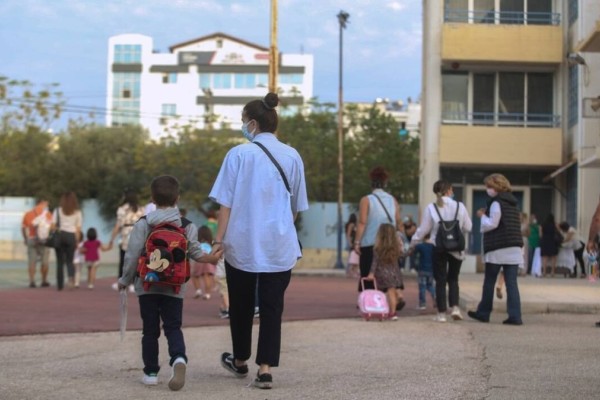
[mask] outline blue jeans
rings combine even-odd
[[[505,280],[507,296],[507,310],[509,318],[514,321],[521,321],[521,313],[520,296],[517,283],[518,265],[505,265],[486,263],[485,268],[485,273],[483,285],[482,299],[477,308],[477,314],[485,319],[489,319],[491,313],[493,308],[493,304],[494,290],[497,277],[502,268]]]
[[[426,303],[426,292],[430,293],[433,300],[435,301],[436,296],[435,293],[435,287],[433,277],[433,273],[419,272],[418,278],[419,290],[419,305],[423,307]]]
[[[160,370],[159,361],[159,351],[160,323],[162,319],[165,337],[167,338],[168,348],[170,359],[170,365],[172,365],[176,358],[181,357],[187,361],[185,344],[183,334],[181,329],[182,323],[182,319],[183,299],[159,294],[147,294],[139,296],[140,312],[143,324],[142,339],[142,357],[144,364],[144,374],[156,373]]]

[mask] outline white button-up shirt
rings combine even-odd
[[[303,162],[297,151],[291,147],[282,143],[272,133],[261,133],[255,137],[254,141],[258,141],[265,146],[279,163],[290,185],[291,195],[287,190],[278,170],[261,148],[253,143],[248,143],[236,146],[227,153],[209,197],[213,201],[232,210],[223,240],[225,259],[234,267],[247,272],[282,272],[292,268],[301,254],[294,222],[293,214],[308,209],[308,205]]]

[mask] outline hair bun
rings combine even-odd
[[[277,94],[272,92],[270,92],[263,98],[263,103],[267,109],[273,109],[277,106],[279,102],[279,98]]]

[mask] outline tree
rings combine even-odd
[[[4,76],[0,76],[0,133],[25,132],[32,130],[37,131],[47,131],[52,123],[59,119],[64,105],[61,92],[57,90],[58,84],[55,83],[47,85],[36,91],[34,84],[26,80],[19,81],[10,79]]]

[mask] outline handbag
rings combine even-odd
[[[54,230],[50,232],[48,238],[43,242],[43,246],[56,249],[60,247],[60,213],[58,209],[57,211],[57,226]]]
[[[293,195],[290,186],[281,166],[265,146],[258,142],[255,141],[251,143],[253,143],[260,147],[265,153],[269,158],[275,166],[279,172],[281,176],[285,186],[290,195]],[[298,242],[300,249],[300,250],[302,254],[303,247],[299,239],[298,238]]]

